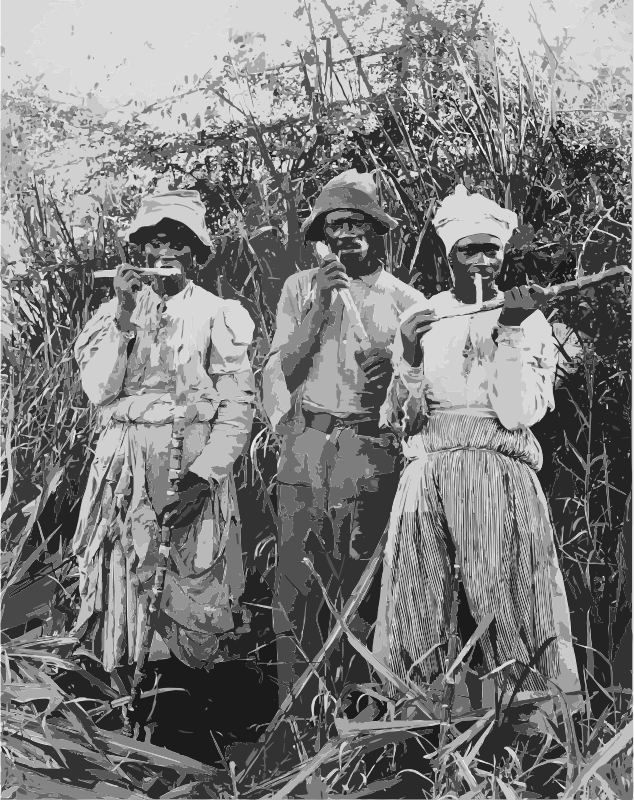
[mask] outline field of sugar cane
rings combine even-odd
[[[499,282],[502,289],[527,279],[544,287],[631,261],[631,136],[628,92],[612,74],[586,87],[586,105],[599,113],[563,108],[558,82],[575,80],[548,45],[543,65],[525,64],[509,40],[481,20],[478,7],[454,3],[424,15],[404,2],[397,17],[402,40],[386,47],[379,34],[363,44],[349,39],[349,19],[323,2],[329,26],[318,31],[307,4],[302,7],[314,42],[291,69],[266,69],[250,61],[249,37],[238,37],[221,80],[196,79],[180,93],[200,92],[208,109],[168,134],[141,112],[111,123],[80,105],[52,100],[36,80],[3,92],[3,218],[20,246],[2,253],[2,797],[148,797],[623,798],[632,796],[630,385],[630,281],[626,276],[560,299],[547,308],[560,346],[554,409],[534,430],[545,452],[540,479],[549,499],[570,606],[583,694],[565,697],[553,682],[552,703],[542,727],[536,727],[513,699],[488,710],[464,710],[460,701],[472,652],[483,629],[476,630],[441,680],[428,687],[400,681],[371,656],[371,644],[354,628],[354,607],[333,620],[333,644],[372,665],[375,683],[356,688],[355,700],[329,695],[319,677],[327,650],[295,689],[313,696],[313,719],[295,721],[292,704],[278,708],[270,609],[276,550],[275,460],[279,441],[259,409],[249,448],[236,467],[247,581],[239,636],[223,642],[223,662],[197,676],[161,660],[141,688],[144,724],[133,739],[120,734],[128,686],[115,684],[71,632],[79,606],[77,569],[70,546],[99,422],[83,395],[73,357],[73,341],[86,320],[112,290],[92,272],[139,256],[122,250],[116,234],[134,214],[141,195],[155,186],[199,189],[205,202],[216,249],[199,274],[200,284],[222,296],[240,298],[258,325],[251,356],[258,378],[268,349],[281,285],[294,270],[311,265],[313,253],[302,245],[298,228],[324,182],[347,167],[376,171],[381,199],[402,224],[386,240],[386,267],[430,296],[450,285],[448,267],[430,223],[437,202],[459,181],[516,211],[521,218]],[[333,59],[329,43],[334,35],[347,44],[350,57]],[[355,599],[359,600],[381,560],[377,553]],[[232,123],[213,111],[219,106],[233,109]],[[455,688],[453,705],[443,711],[447,687]],[[70,156],[80,152],[81,171]]]

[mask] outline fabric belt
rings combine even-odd
[[[301,409],[307,426],[328,435],[338,428],[352,428],[359,436],[378,437],[382,436],[387,432],[380,429],[378,420],[357,422],[339,418],[333,415],[326,413],[315,413],[311,412],[306,409]]]

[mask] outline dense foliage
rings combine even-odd
[[[200,762],[116,735],[118,697],[99,668],[68,636],[78,609],[77,575],[70,544],[96,433],[96,419],[80,388],[71,348],[78,331],[111,289],[92,272],[139,256],[120,245],[117,234],[134,215],[142,194],[155,187],[199,189],[216,248],[198,276],[205,289],[242,300],[258,324],[252,359],[259,377],[273,330],[276,303],[285,277],[310,264],[313,253],[302,244],[298,228],[324,182],[347,167],[376,171],[382,200],[402,224],[386,241],[386,267],[430,296],[448,286],[448,266],[430,223],[436,203],[459,181],[516,211],[521,219],[499,283],[503,289],[527,278],[545,286],[630,261],[631,213],[629,99],[614,75],[587,89],[604,113],[571,113],[559,108],[561,68],[550,62],[536,75],[474,8],[445,3],[442,18],[399,7],[396,45],[377,31],[363,46],[376,57],[333,61],[328,38],[338,34],[357,53],[345,32],[347,23],[326,5],[331,23],[293,69],[268,69],[248,52],[253,40],[240,36],[220,78],[195,82],[203,102],[199,115],[165,127],[159,122],[178,113],[178,101],[120,116],[52,99],[40,81],[22,82],[3,93],[3,240],[2,289],[3,396],[2,400],[3,620],[5,796],[124,796],[180,797],[265,796],[277,790],[323,796],[392,796],[489,796],[500,789],[506,797],[626,795],[631,790],[630,567],[630,285],[622,279],[559,300],[549,308],[560,347],[555,409],[535,430],[546,456],[541,478],[551,505],[585,693],[583,714],[572,717],[561,702],[546,733],[508,726],[512,711],[468,724],[456,721],[441,753],[435,728],[346,728],[338,714],[341,698],[332,698],[316,741],[297,741],[285,758],[241,773],[253,746],[222,752],[231,741],[214,721],[221,745],[184,750],[159,722],[151,740],[200,757]],[[271,686],[270,584],[275,561],[275,435],[259,411],[249,450],[237,467],[248,580],[243,635],[228,650]],[[257,712],[257,693],[237,738],[257,740],[247,726],[266,723],[274,713]],[[158,691],[147,686],[149,716],[171,697]],[[62,782],[79,774],[87,777],[74,794]],[[253,102],[236,101],[238,89]],[[386,708],[380,721],[397,718]],[[396,713],[412,704],[402,697]]]

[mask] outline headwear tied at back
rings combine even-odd
[[[212,248],[212,243],[205,222],[205,207],[198,191],[183,189],[151,194],[143,198],[136,218],[122,235],[125,240],[134,242],[138,238],[137,234],[144,228],[152,228],[165,219],[170,219],[185,225],[200,241],[206,248]]]
[[[493,201],[477,193],[469,195],[465,186],[459,183],[452,194],[447,196],[440,205],[433,220],[433,224],[445,247],[448,256],[454,245],[462,238],[480,233],[487,234],[498,237],[504,246],[509,240],[518,224],[518,217],[514,212],[503,208]]]
[[[303,223],[301,229],[307,241],[321,240],[323,233],[323,218],[325,214],[337,210],[360,211],[378,222],[382,234],[397,227],[398,222],[384,211],[379,204],[376,186],[373,173],[361,173],[354,169],[345,171],[328,182],[322,190],[309,217]]]

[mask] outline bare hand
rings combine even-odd
[[[364,391],[374,393],[386,392],[393,373],[393,368],[389,354],[385,349],[379,348],[373,348],[369,350],[356,353],[355,357],[365,375],[365,379]]]
[[[186,527],[192,524],[202,510],[205,502],[211,495],[211,484],[193,472],[189,472],[178,482],[176,496],[163,508],[161,524],[174,528]]]
[[[413,367],[418,367],[422,362],[423,353],[420,338],[429,331],[434,320],[437,318],[434,311],[426,309],[415,313],[402,323],[400,331],[403,345],[403,357],[408,364]]]
[[[531,285],[530,287],[526,286],[515,287],[505,292],[504,306],[499,319],[499,324],[517,327],[529,316],[546,301],[546,291],[542,288],[536,285]]]
[[[138,269],[129,264],[123,263],[117,269],[117,273],[113,281],[113,285],[118,299],[118,303],[119,311],[129,315],[134,311],[136,304],[136,299],[135,294],[142,286]]]
[[[342,263],[338,260],[336,255],[327,255],[317,273],[315,285],[319,307],[324,311],[329,310],[333,297],[333,291],[349,287],[350,280]]]

